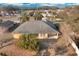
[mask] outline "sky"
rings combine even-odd
[[[0,3],[79,3],[79,0],[0,0]]]

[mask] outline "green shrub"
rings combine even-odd
[[[34,36],[33,38],[34,35],[25,35],[25,34],[21,36],[18,42],[18,45],[23,48],[30,50],[35,50],[35,51],[39,50],[39,43],[38,38],[37,40]]]

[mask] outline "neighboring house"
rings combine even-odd
[[[11,19],[7,19],[13,22],[18,24],[22,22],[21,21],[19,15],[17,15],[17,17]]]
[[[29,19],[29,21],[34,21],[35,19],[32,15]]]
[[[0,24],[0,33],[4,33],[9,31],[14,25],[15,23],[11,21],[7,20],[9,21],[5,21]]]
[[[48,20],[48,17],[43,17],[42,20],[46,20],[44,21]]]
[[[55,21],[59,21],[57,22],[62,21],[64,20],[61,18],[56,18],[52,20]]]
[[[58,12],[63,12],[65,10],[61,9],[59,9],[55,12],[60,13]]]
[[[59,33],[56,28],[56,27],[52,22],[48,21],[28,21],[24,23],[17,28],[13,31],[13,36],[15,39],[19,39],[19,37],[23,34],[37,34],[37,38],[42,39],[54,39],[52,38],[57,39],[59,34]]]
[[[43,17],[46,17],[48,15],[46,13],[42,13]]]
[[[14,11],[5,11],[1,10],[0,13],[2,16],[10,16],[20,14],[22,12],[20,10]]]

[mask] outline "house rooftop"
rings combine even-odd
[[[56,29],[54,24],[52,22],[53,27],[52,25],[51,27],[47,21],[28,21],[24,23],[14,30],[13,33],[20,33],[27,34],[31,34],[44,33],[53,33],[54,34],[59,33]]]
[[[9,21],[5,21],[0,24],[0,27],[8,28],[12,26],[13,26],[14,22],[7,20]]]

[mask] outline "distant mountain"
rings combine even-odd
[[[0,6],[13,6],[26,7],[34,7],[47,6],[70,6],[75,5],[79,5],[78,3],[67,3],[59,4],[61,3],[56,4],[50,3],[11,3],[13,4],[7,3],[0,3]]]

